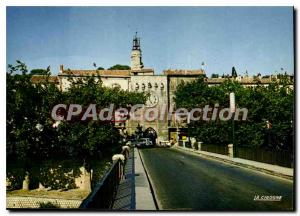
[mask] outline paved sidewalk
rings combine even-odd
[[[125,166],[125,178],[121,180],[119,185],[117,191],[113,206],[113,210],[157,210],[155,204],[154,200],[143,164],[141,159],[137,148],[135,148],[130,151],[129,157]]]
[[[131,148],[128,159],[125,166],[124,174],[125,178],[121,180],[117,190],[117,192],[112,209],[115,210],[135,210],[135,187],[134,158],[134,150],[132,149]]]
[[[226,155],[223,155],[204,151],[200,151],[188,148],[180,147],[181,146],[176,146],[175,148],[182,151],[190,152],[192,153],[210,157],[216,159],[231,163],[237,165],[241,166],[260,171],[277,176],[282,177],[289,179],[293,179],[293,177],[294,169],[292,168],[281,167],[281,166],[263,163],[244,159],[240,158],[232,158]]]

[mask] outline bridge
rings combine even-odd
[[[175,148],[152,148],[136,149],[131,150],[125,166],[124,175],[116,189],[110,209],[115,210],[188,210],[211,211],[250,211],[293,210],[293,183],[292,179],[287,179],[233,164],[202,155],[195,154]],[[86,200],[94,198],[91,197]]]

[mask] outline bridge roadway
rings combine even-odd
[[[225,210],[232,211],[237,210],[250,211],[293,210],[293,182],[290,180],[283,179],[248,169],[203,157],[182,152],[175,149],[156,148],[139,149],[147,171],[150,177],[152,185],[154,189],[160,210],[195,210],[214,211]],[[254,201],[254,196],[260,196],[273,195],[282,197],[282,201]]]

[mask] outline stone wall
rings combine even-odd
[[[102,76],[101,79],[103,83],[103,86],[110,87],[115,87],[119,86],[121,89],[125,90],[129,90],[130,77],[106,76]],[[61,90],[64,91],[65,91],[70,87],[71,83],[68,76],[60,75],[59,77],[61,85]],[[77,80],[83,77],[79,77],[73,76],[72,79],[76,81]],[[99,78],[95,78],[96,82],[98,79]]]
[[[7,209],[18,208],[38,208],[40,207],[40,203],[47,203],[49,202],[55,205],[57,205],[61,208],[79,208],[80,204],[81,204],[82,200],[70,199],[64,199],[50,198],[38,197],[18,196],[7,196],[6,199],[6,207]]]

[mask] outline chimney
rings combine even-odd
[[[64,66],[62,65],[60,65],[60,73],[63,73],[64,69]]]

